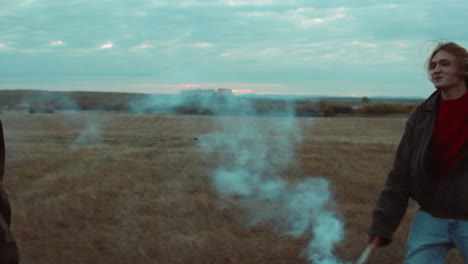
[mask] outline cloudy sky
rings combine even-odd
[[[81,90],[156,93],[177,93],[181,90],[196,89],[229,88],[241,93],[322,95],[389,96],[411,96],[426,97],[434,89],[425,74],[423,66],[430,49],[435,45],[430,40],[451,40],[468,48],[468,0],[415,0],[411,1],[343,0],[92,0],[0,0],[0,89]]]

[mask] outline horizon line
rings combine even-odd
[[[422,99],[427,98],[422,96],[404,96],[382,95],[368,95],[346,94],[339,95],[325,94],[315,94],[293,93],[232,93],[236,96],[242,96],[277,97],[327,97],[350,98],[361,98],[365,97],[370,98],[395,98],[418,99]],[[118,91],[102,91],[80,90],[72,90],[68,91],[58,90],[36,89],[1,89],[0,87],[0,91],[17,92],[36,92],[59,93],[106,93],[110,94],[114,93],[121,94],[130,94],[153,95],[158,95],[179,96],[181,91],[188,91],[186,90],[182,90],[177,93],[157,92],[140,92]],[[214,89],[198,89],[201,90],[216,90]]]

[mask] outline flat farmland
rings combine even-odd
[[[0,115],[4,127],[7,155],[4,183],[13,207],[13,231],[18,242],[23,263],[198,263],[202,264],[215,263],[308,263],[301,255],[311,237],[307,235],[293,237],[278,231],[273,222],[262,222],[254,226],[246,224],[247,213],[236,197],[221,197],[213,187],[210,173],[223,159],[219,153],[200,148],[200,141],[216,129],[220,120],[233,123],[241,121],[236,117],[173,115],[142,115],[120,112],[57,112],[53,114],[33,114],[7,111]],[[323,177],[329,181],[333,207],[345,229],[344,237],[333,252],[344,263],[353,263],[364,249],[373,205],[391,167],[394,153],[404,128],[406,117],[334,117],[330,118],[298,118],[295,123],[301,132],[302,140],[294,145],[296,166],[284,170],[283,178],[291,183],[310,177]],[[417,205],[411,202],[407,213],[390,246],[376,250],[371,255],[369,263],[401,263],[406,236]],[[279,122],[286,117],[246,117],[250,122],[267,124]],[[461,263],[455,252],[449,256],[449,263]],[[280,149],[275,155],[283,155]],[[265,132],[264,138],[272,136]]]

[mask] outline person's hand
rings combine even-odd
[[[388,245],[390,243],[390,239],[385,238],[376,236],[369,236],[368,239],[368,244],[373,244],[375,247],[376,248],[382,247]]]

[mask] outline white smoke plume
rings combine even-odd
[[[53,113],[59,110],[79,110],[79,107],[73,98],[69,94],[65,93],[57,92],[55,93],[43,91],[33,91],[31,92],[24,92],[21,102],[15,106],[18,109],[27,109],[31,113]]]
[[[78,133],[73,141],[70,146],[70,150],[74,151],[88,147],[100,147],[104,146],[104,138],[102,134],[103,126],[108,122],[108,118],[96,112],[71,112],[67,114],[67,121],[70,125],[79,127]]]
[[[179,95],[157,94],[152,94],[141,98],[128,102],[129,109],[133,112],[138,113],[170,113],[171,109],[181,104],[181,98]]]
[[[84,128],[77,137],[71,147],[72,150],[76,150],[81,148],[86,145],[91,144],[95,146],[99,146],[103,144],[103,141],[101,133],[101,128],[99,124],[94,122],[87,122]]]
[[[302,182],[294,183],[285,179],[281,175],[289,167],[297,163],[294,148],[302,140],[301,131],[292,112],[277,117],[227,116],[214,117],[219,121],[217,131],[212,134],[206,135],[200,138],[200,148],[217,154],[222,162],[212,173],[212,184],[220,196],[227,199],[236,197],[249,214],[251,225],[273,220],[278,225],[278,229],[287,234],[296,237],[307,235],[311,236],[311,241],[304,250],[303,256],[311,263],[322,264],[338,264],[342,263],[333,254],[334,246],[343,238],[344,232],[343,224],[333,211],[328,181],[321,177],[307,177]]]

